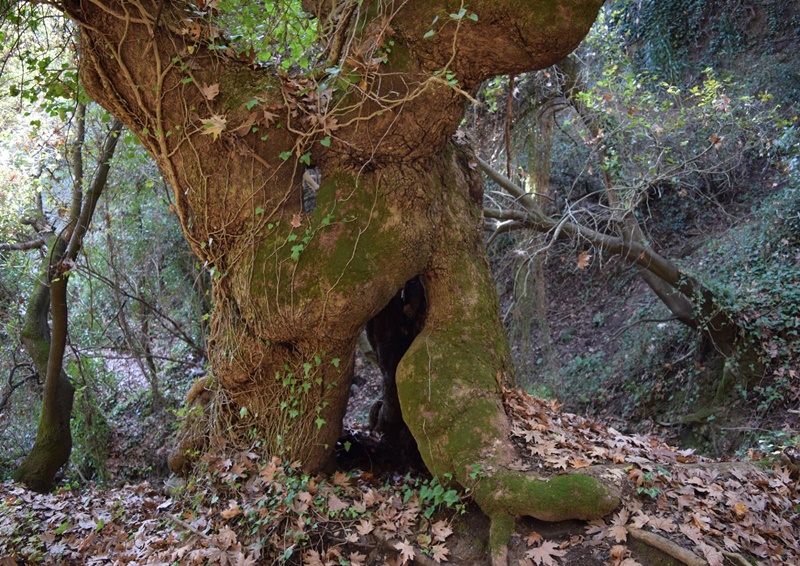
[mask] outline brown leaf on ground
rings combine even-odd
[[[415,552],[413,547],[405,538],[402,542],[398,542],[392,546],[400,552],[400,556],[404,564],[413,560],[415,556]]]
[[[556,557],[560,557],[565,555],[567,551],[559,549],[559,546],[551,541],[544,541],[541,546],[530,549],[526,552],[525,556],[530,558],[535,565],[550,566],[558,564]]]
[[[215,84],[208,85],[204,84],[204,85],[200,87],[200,91],[206,99],[210,101],[214,99],[219,93],[219,83],[213,83]]]

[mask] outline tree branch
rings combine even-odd
[[[0,243],[0,251],[24,251],[34,249],[39,249],[45,246],[46,242],[43,238],[39,237],[25,242],[11,243]]]
[[[83,238],[90,224],[96,208],[97,203],[106,185],[114,152],[123,126],[121,122],[115,119],[108,133],[101,153],[98,160],[100,164],[92,182],[87,201],[83,206],[77,219],[77,224],[71,236],[65,256],[71,260],[75,260],[82,244]]]
[[[38,380],[40,376],[31,363],[15,363],[9,374],[7,387],[5,387],[0,395],[0,414],[5,409],[14,391],[23,385],[28,381],[35,379]],[[21,378],[18,382],[13,379],[15,374],[20,368],[25,368],[29,370],[30,373]]]

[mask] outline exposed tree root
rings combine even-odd
[[[722,553],[725,558],[732,562],[736,565],[741,566],[752,566],[750,562],[746,558],[740,554],[735,553],[727,551],[723,551]]]

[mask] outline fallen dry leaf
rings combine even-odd
[[[410,562],[415,556],[415,552],[413,547],[405,538],[404,540],[393,545],[394,548],[400,551],[400,555],[404,563]]]
[[[436,563],[440,563],[445,560],[449,554],[449,550],[443,545],[434,545],[431,550],[432,550],[432,557]]]
[[[551,541],[544,541],[541,546],[530,549],[526,552],[525,556],[531,559],[536,565],[551,566],[558,564],[554,557],[560,557],[565,555],[567,551],[559,549],[559,546]]]
[[[577,257],[577,265],[578,269],[585,269],[590,265],[590,261],[592,256],[586,251],[581,251]]]
[[[448,523],[444,520],[440,520],[432,524],[431,531],[437,541],[444,542],[453,532]]]
[[[207,100],[213,100],[219,93],[219,83],[215,83],[211,85],[204,85],[200,87],[200,91]]]
[[[227,119],[221,115],[213,115],[211,118],[202,120],[204,127],[204,134],[212,136],[216,141],[225,129],[227,124]]]

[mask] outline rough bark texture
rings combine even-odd
[[[454,153],[449,172],[443,176],[450,184],[441,224],[449,228],[439,233],[440,243],[422,277],[428,300],[428,309],[424,328],[400,363],[397,374],[398,389],[404,416],[416,439],[422,456],[432,473],[440,477],[450,474],[461,484],[473,488],[475,500],[492,521],[491,547],[497,556],[501,556],[513,528],[515,515],[529,515],[546,520],[586,519],[601,516],[613,510],[620,502],[615,494],[592,477],[579,475],[566,475],[545,479],[520,471],[515,451],[508,441],[510,426],[502,405],[502,387],[513,370],[508,366],[510,357],[500,318],[493,278],[483,252],[480,216],[480,178]]]
[[[322,95],[324,78],[280,78],[274,69],[254,67],[208,47],[206,22],[195,14],[190,21],[178,2],[80,0],[66,3],[67,12],[80,23],[83,77],[88,93],[121,119],[140,138],[175,191],[177,212],[190,245],[212,271],[214,310],[209,345],[213,377],[194,387],[189,400],[201,407],[187,428],[181,448],[201,449],[208,438],[222,437],[300,461],[308,472],[329,466],[348,394],[354,349],[361,329],[412,279],[420,276],[429,309],[423,326],[396,370],[401,410],[432,472],[452,472],[457,481],[469,485],[468,467],[483,464],[491,468],[475,491],[477,500],[496,519],[493,539],[501,542],[519,512],[554,518],[599,516],[617,503],[598,482],[583,476],[541,482],[509,469],[513,459],[499,383],[512,375],[493,285],[480,238],[480,185],[468,154],[449,142],[463,115],[463,95],[489,76],[546,67],[576,47],[592,23],[603,0],[470,2],[478,20],[443,18],[433,38],[424,37],[436,15],[458,13],[461,1],[352,2],[353,17],[342,20],[348,45],[336,62],[359,79],[345,89]],[[303,208],[302,174],[309,162],[322,172],[314,210]],[[341,2],[306,2],[322,16]],[[391,35],[393,46],[385,61],[375,57]],[[182,452],[171,463],[181,469],[189,463]],[[454,72],[459,84],[449,84],[440,71]],[[218,85],[219,94],[207,97],[206,85]],[[315,143],[324,135],[332,137],[330,147]]]

